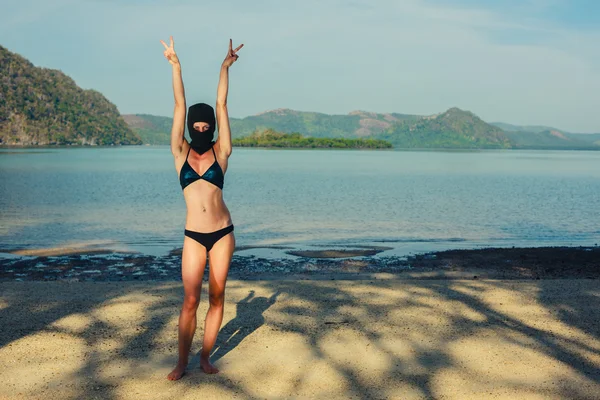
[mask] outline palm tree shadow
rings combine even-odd
[[[215,347],[211,355],[211,361],[216,362],[238,346],[243,340],[263,325],[265,321],[263,314],[270,306],[274,304],[280,293],[279,290],[268,298],[264,297],[254,297],[254,290],[251,290],[246,297],[236,304],[236,316],[221,328]],[[200,350],[196,356],[200,357]]]

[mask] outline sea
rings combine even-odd
[[[234,148],[225,179],[224,199],[232,214],[237,245],[262,256],[282,257],[288,249],[308,249],[382,247],[385,255],[399,255],[455,248],[557,246],[592,246],[600,243],[600,151],[534,151],[512,150],[448,151],[262,149]],[[128,147],[104,147],[0,149],[0,253],[10,253],[16,250],[61,247],[98,248],[160,255],[182,246],[186,208],[169,146],[132,146]]]

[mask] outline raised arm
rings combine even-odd
[[[161,42],[165,48],[164,55],[172,66],[172,79],[175,105],[171,134],[171,150],[174,157],[180,156],[183,150],[186,110],[186,106],[184,88],[182,79],[181,68],[179,61],[174,49],[173,37],[171,35],[170,40],[170,44],[168,47],[165,42],[161,40]]]
[[[243,47],[243,44],[232,50],[232,40],[230,39],[229,47],[227,55],[221,66],[219,82],[217,92],[216,117],[217,118],[218,132],[217,147],[220,151],[221,157],[226,158],[230,156],[232,151],[231,136],[227,105],[227,101],[229,81],[229,69],[231,66],[239,57],[236,53]]]

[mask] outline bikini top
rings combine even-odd
[[[191,166],[188,162],[188,159],[191,148],[190,148],[180,172],[179,178],[182,190],[189,185],[194,182],[201,179],[205,180],[213,184],[223,190],[224,176],[223,171],[217,161],[214,146],[212,149],[215,160],[213,164],[200,176]]]

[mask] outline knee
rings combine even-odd
[[[199,296],[185,296],[184,299],[183,303],[183,307],[184,311],[195,312],[196,312],[197,309],[199,305],[200,300]]]
[[[210,307],[217,307],[222,308],[224,305],[224,292],[219,292],[221,293],[210,293],[209,295],[209,299]]]

